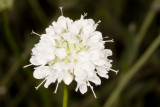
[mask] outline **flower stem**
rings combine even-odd
[[[64,88],[63,99],[63,107],[67,107],[68,97],[68,89],[67,85],[64,84]]]
[[[128,72],[125,72],[127,73],[122,75],[124,76],[121,76],[118,86],[116,88],[112,93],[106,102],[104,106],[105,107],[112,107],[112,106],[117,99],[120,95],[120,94],[123,90],[130,80],[137,72],[144,64],[151,55],[156,49],[159,45],[160,43],[160,33],[156,39],[155,39],[151,45],[144,54],[135,64]]]

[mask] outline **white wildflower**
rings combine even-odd
[[[46,27],[46,34],[41,34],[39,43],[35,45],[35,46],[32,50],[32,55],[30,60],[31,64],[29,65],[33,65],[36,66],[35,69],[34,74],[33,74],[36,79],[44,79],[39,86],[36,87],[36,90],[43,83],[45,83],[44,86],[46,89],[52,83],[53,83],[57,82],[57,86],[55,92],[56,93],[58,86],[61,81],[65,81],[63,82],[68,85],[74,80],[77,82],[76,92],[78,90],[83,94],[87,92],[88,85],[91,89],[95,97],[97,97],[96,96],[93,90],[93,85],[92,87],[91,82],[95,84],[96,85],[100,85],[101,83],[100,77],[108,78],[108,71],[112,70],[113,71],[118,72],[116,71],[111,69],[112,65],[111,62],[113,61],[107,58],[112,55],[112,51],[109,49],[105,49],[104,45],[106,41],[103,40],[101,32],[95,30],[99,22],[95,23],[92,19],[84,19],[85,15],[81,15],[81,19],[74,21],[67,17],[65,17],[63,15],[58,18],[57,22],[53,22],[47,29]],[[113,40],[109,41],[107,42],[113,42],[111,41]]]

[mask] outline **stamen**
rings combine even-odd
[[[45,78],[36,88],[35,86],[36,90],[38,90],[38,89],[46,80]]]
[[[29,67],[30,66],[34,64],[27,64],[29,65],[25,65],[23,68]]]
[[[120,70],[115,71],[117,70],[109,69],[112,71],[116,73],[116,75],[119,71]]]
[[[56,88],[54,92],[55,93],[57,93],[57,89],[58,89],[59,82],[57,82]]]
[[[108,38],[108,36],[104,36],[106,37],[102,37],[104,38]]]
[[[79,86],[79,84],[77,84],[77,86],[75,90],[77,93]]]
[[[97,98],[95,93],[93,89],[93,85],[92,87],[88,81],[88,85],[91,89],[95,98]]]
[[[31,34],[35,34],[36,35],[41,36],[41,35],[37,33],[32,30]]]
[[[99,24],[101,21],[100,20],[96,23]]]
[[[79,19],[84,19],[85,16],[86,18],[87,14],[88,13],[83,13],[85,14],[80,16],[82,17]]]
[[[111,40],[107,40],[103,42],[114,42],[113,39]]]
[[[62,12],[63,7],[59,7],[61,11],[62,17],[63,15],[63,10]]]
[[[87,15],[87,13],[84,13],[84,17],[88,16]]]

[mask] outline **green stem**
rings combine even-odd
[[[67,107],[68,97],[68,89],[67,85],[64,84],[64,88],[63,99],[63,107]]]
[[[120,95],[120,94],[123,90],[130,80],[135,74],[144,64],[151,55],[156,49],[159,45],[160,43],[160,33],[156,39],[155,39],[151,45],[144,54],[136,63],[126,74],[123,74],[123,76],[121,76],[120,80],[118,85],[109,98],[106,102],[104,106],[105,107],[111,107]]]

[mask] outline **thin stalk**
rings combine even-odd
[[[67,107],[68,101],[68,89],[67,85],[64,84],[64,88],[63,99],[63,107]]]
[[[129,83],[130,80],[136,73],[144,64],[151,55],[156,49],[160,44],[160,33],[158,36],[153,42],[147,50],[143,55],[135,64],[128,72],[125,72],[127,73],[122,75],[124,76],[121,76],[118,86],[116,88],[112,93],[109,98],[104,105],[104,107],[112,107],[112,106],[117,99],[120,95],[120,94],[128,83]]]

